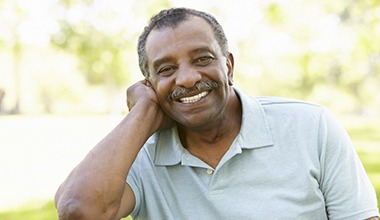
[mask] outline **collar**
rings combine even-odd
[[[242,105],[243,112],[242,117],[242,123],[240,131],[232,145],[242,149],[252,149],[264,147],[273,146],[273,141],[270,129],[266,117],[264,109],[260,103],[254,98],[246,95],[236,88],[233,88],[239,97]],[[157,132],[150,141],[150,147],[155,148],[150,150],[153,154],[154,161],[155,165],[169,166],[181,163],[183,156],[189,154],[182,145],[179,138],[177,128],[173,127],[172,129]]]

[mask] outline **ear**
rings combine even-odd
[[[154,81],[151,76],[146,76],[145,79],[145,83],[146,81],[145,85],[151,88],[156,92]]]
[[[226,63],[228,70],[227,74],[229,85],[232,86],[233,84],[233,80],[234,64],[234,58],[232,53],[228,53],[227,60],[226,58]]]

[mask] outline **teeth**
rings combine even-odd
[[[204,97],[209,93],[208,91],[204,91],[204,92],[198,94],[190,97],[185,97],[180,99],[180,102],[185,103],[193,103],[198,101]]]

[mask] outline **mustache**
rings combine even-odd
[[[199,82],[195,84],[192,88],[189,88],[179,87],[175,89],[168,95],[167,100],[170,102],[177,98],[178,97],[184,96],[189,93],[196,92],[202,92],[200,91],[215,89],[219,87],[219,84],[213,81],[202,81],[204,82]]]

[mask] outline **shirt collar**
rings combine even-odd
[[[235,88],[235,91],[241,100],[243,112],[241,129],[237,137],[237,141],[242,149],[251,149],[264,147],[273,145],[273,141],[271,132],[264,108],[254,97],[250,97],[242,93],[239,89]]]
[[[254,98],[244,94],[238,89],[234,88],[241,101],[243,112],[241,129],[234,142],[242,149],[251,149],[265,147],[274,145],[271,133],[264,110],[260,103]],[[185,151],[186,151],[182,145],[179,138],[177,128],[173,127],[172,129],[157,132],[152,139],[153,143],[149,144],[150,146],[156,148],[152,151],[154,155],[153,156],[155,165],[159,165],[166,166],[179,164]]]

